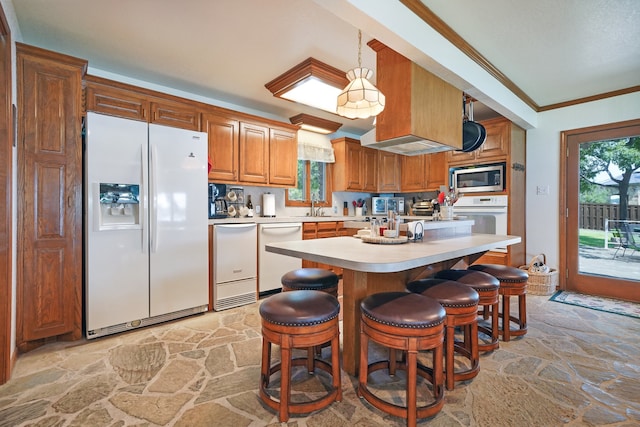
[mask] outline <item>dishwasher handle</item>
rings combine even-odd
[[[302,228],[302,224],[300,223],[296,223],[298,224],[275,224],[261,225],[262,230],[263,229],[273,229],[292,228]]]

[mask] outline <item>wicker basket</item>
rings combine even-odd
[[[527,283],[527,293],[538,295],[550,295],[554,293],[558,284],[558,270],[550,268],[548,272],[542,273],[533,270],[533,264],[538,261],[542,261],[542,263],[546,265],[546,257],[544,254],[540,254],[532,258],[532,259],[528,265],[519,266],[520,269],[527,271],[529,277]]]

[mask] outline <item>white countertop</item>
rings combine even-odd
[[[469,234],[471,235],[433,240],[427,239],[421,242],[389,245],[366,243],[355,237],[339,237],[276,243],[267,245],[267,251],[323,263],[357,271],[379,273],[397,272],[486,251],[499,247],[503,247],[521,242],[520,236],[480,234]],[[437,221],[443,223],[447,221]]]

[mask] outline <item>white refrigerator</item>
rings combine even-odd
[[[87,338],[93,338],[206,311],[208,307],[208,287],[207,134],[103,115],[89,112],[86,120],[85,172],[85,314]]]

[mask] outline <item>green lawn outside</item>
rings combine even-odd
[[[605,232],[602,230],[597,230],[579,229],[579,245],[603,248],[604,246]]]

